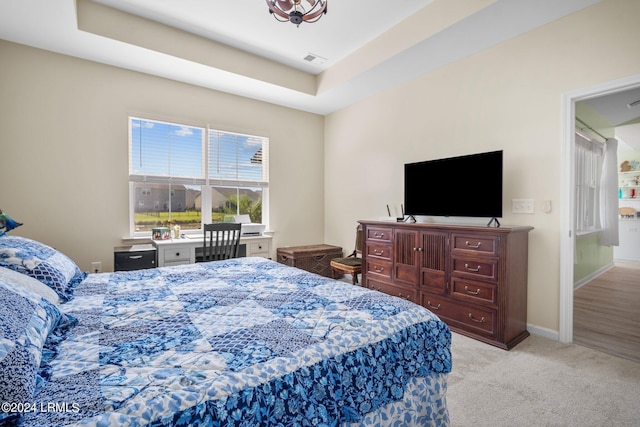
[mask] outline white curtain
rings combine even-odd
[[[608,138],[605,144],[605,148],[600,186],[600,221],[601,225],[600,244],[606,246],[619,246],[618,217],[619,210],[618,199],[618,172],[617,149],[618,141],[613,138]]]

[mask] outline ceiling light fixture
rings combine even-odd
[[[302,5],[302,0],[265,0],[269,8],[269,13],[273,15],[275,19],[281,22],[290,22],[298,26],[303,22],[307,22],[311,23],[316,22],[327,12],[327,0],[306,0],[309,6]]]

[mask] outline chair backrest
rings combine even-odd
[[[204,224],[204,231],[203,256],[203,261],[213,261],[234,258],[238,257],[239,246],[241,231],[241,224],[235,223],[216,223],[212,224]]]
[[[362,250],[364,242],[363,230],[361,224],[357,225],[356,242],[355,249],[354,253],[360,255],[362,254]]]

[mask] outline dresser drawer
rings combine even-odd
[[[391,280],[392,264],[390,261],[380,260],[371,258],[367,258],[366,263],[366,274],[369,275],[374,276],[388,280]]]
[[[366,232],[366,239],[372,241],[391,242],[392,234],[392,229],[385,227],[367,227]]]
[[[479,332],[485,334],[496,335],[496,310],[482,307],[457,303],[448,298],[426,293],[422,293],[421,298],[421,304],[438,316],[450,326],[460,328],[469,331]]]
[[[124,247],[122,248],[116,248],[114,251],[114,271],[128,271],[152,268],[156,267],[156,249],[144,250],[134,250]]]
[[[387,260],[391,260],[391,245],[382,243],[373,243],[369,242],[366,246],[366,253],[367,257],[374,257]]]
[[[461,253],[483,255],[497,255],[497,237],[491,236],[485,236],[469,234],[462,234],[452,233],[452,254]]]
[[[392,284],[369,279],[367,279],[365,287],[393,296],[399,297],[415,303],[417,302],[417,293],[415,290],[405,287]]]
[[[468,257],[452,257],[452,274],[476,279],[485,280],[497,281],[498,259],[466,258]]]
[[[497,303],[497,285],[490,283],[463,279],[452,277],[451,282],[451,294],[454,298],[458,298],[473,303],[481,303],[490,304],[495,306]]]

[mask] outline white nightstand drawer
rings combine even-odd
[[[269,242],[265,241],[261,241],[259,242],[252,242],[247,246],[249,247],[248,256],[254,256],[269,257],[270,251],[270,246]]]
[[[184,247],[182,248],[170,248],[164,249],[164,261],[165,265],[172,264],[180,264],[185,263],[185,264],[190,262],[190,252],[189,248]]]

